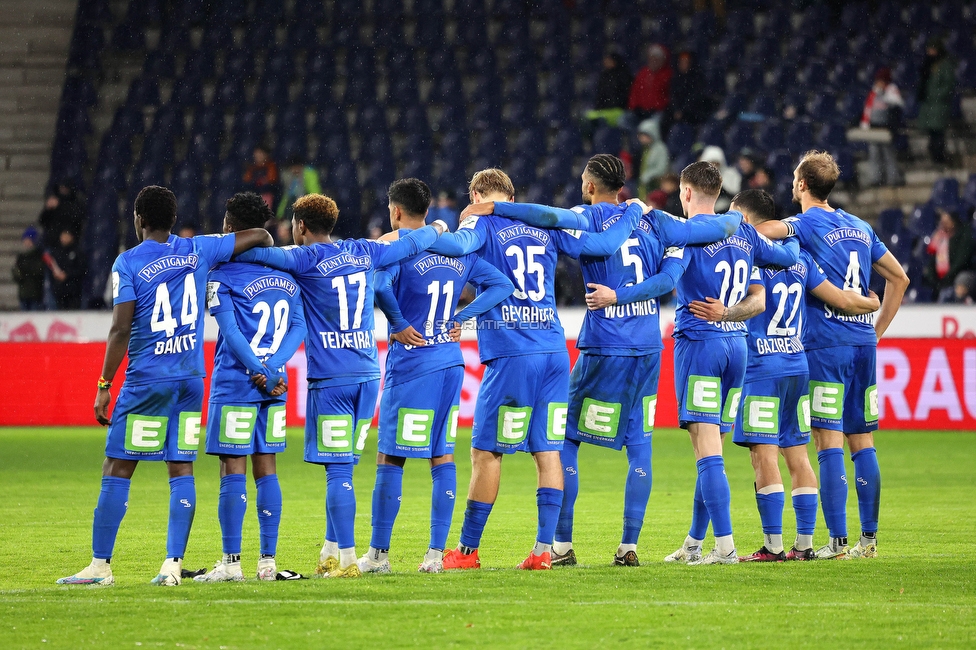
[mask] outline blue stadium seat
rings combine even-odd
[[[486,101],[477,103],[471,107],[471,113],[469,122],[469,126],[480,131],[497,131],[501,129],[500,108],[489,101]]]
[[[145,26],[128,18],[117,25],[112,32],[112,45],[114,49],[124,51],[137,51],[145,48]]]
[[[198,79],[188,78],[182,78],[175,81],[169,103],[182,109],[195,109],[203,104],[203,92],[202,81]]]
[[[202,80],[212,78],[215,73],[215,64],[213,52],[200,49],[187,52],[183,72],[184,77]]]
[[[622,141],[623,131],[618,128],[607,126],[601,126],[593,133],[593,150],[594,154],[603,153],[618,155],[622,148]]]
[[[817,145],[820,149],[827,150],[833,150],[847,146],[846,127],[842,124],[835,122],[822,125],[818,134],[817,141]]]
[[[764,92],[754,97],[749,107],[749,112],[769,118],[775,118],[778,114],[775,98],[769,93]]]
[[[253,53],[248,51],[244,47],[228,49],[225,56],[223,71],[223,75],[225,79],[230,78],[243,79],[253,76],[254,72],[254,58]]]
[[[225,75],[218,83],[215,90],[212,102],[213,105],[222,109],[238,107],[246,98],[245,89],[243,78],[239,77],[229,77]]]
[[[954,210],[958,208],[960,202],[959,191],[959,183],[957,179],[952,177],[943,177],[938,179],[933,186],[930,202],[934,207]]]
[[[706,146],[717,146],[724,149],[725,147],[724,125],[721,121],[712,120],[702,126],[698,133],[697,142]]]
[[[519,189],[525,188],[536,182],[537,178],[536,169],[536,163],[537,159],[534,157],[515,157],[508,167],[508,172],[516,188]]]
[[[909,216],[907,224],[908,230],[916,236],[923,237],[931,235],[935,228],[938,221],[938,216],[933,205],[931,203],[917,205]]]
[[[583,143],[579,133],[574,129],[568,127],[558,131],[553,141],[549,151],[549,155],[560,156],[567,158],[573,158],[583,153]],[[536,151],[541,155],[544,151],[544,137]],[[613,144],[612,139],[608,144]]]
[[[690,150],[695,140],[695,132],[692,126],[683,122],[676,122],[672,126],[666,140],[666,144],[669,152],[672,157],[679,155]]]
[[[880,212],[877,219],[877,226],[876,230],[879,237],[886,237],[893,233],[904,231],[904,214],[900,208],[890,208]]]
[[[976,209],[976,173],[970,174],[962,192],[961,201],[963,207],[970,211]]]
[[[733,124],[725,134],[725,153],[731,159],[737,156],[742,150],[747,148],[752,149],[756,147],[754,136],[754,125],[749,122],[738,121]]]
[[[314,160],[315,164],[330,167],[338,163],[346,162],[351,160],[351,149],[348,137],[344,131],[336,131],[324,135],[319,138],[316,153]]]
[[[721,104],[716,114],[716,118],[720,120],[732,120],[737,119],[738,115],[746,108],[746,97],[744,93],[738,91],[734,91],[727,94]]]
[[[785,136],[785,146],[795,155],[799,155],[813,147],[813,134],[812,123],[807,119],[797,119],[788,126]]]
[[[793,163],[794,159],[790,152],[782,149],[771,152],[768,156],[766,162],[766,166],[773,174],[776,179],[779,179],[778,183],[783,182],[787,179],[792,182],[794,164]]]
[[[504,132],[499,130],[487,130],[481,132],[476,149],[476,155],[498,161],[495,165],[500,166],[504,163],[508,156],[507,140]]]

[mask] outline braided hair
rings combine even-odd
[[[586,171],[608,191],[617,191],[625,185],[626,177],[624,165],[621,159],[611,154],[597,154],[590,158],[586,166]]]

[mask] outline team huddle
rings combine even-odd
[[[272,215],[260,196],[241,192],[227,202],[222,234],[176,238],[176,198],[167,188],[148,186],[136,198],[133,222],[141,244],[121,254],[113,267],[114,312],[95,404],[96,420],[109,427],[101,490],[94,514],[91,564],[59,584],[112,585],[111,559],[137,462],[164,460],[171,480],[166,558],[152,583],[174,587],[188,575],[182,564],[197,501],[192,466],[203,434],[206,453],[219,456],[222,559],[196,582],[242,581],[242,526],[248,508],[247,459],[251,460],[260,537],[256,574],[261,581],[299,577],[276,566],[276,549],[283,501],[274,458],[286,449],[285,364],[304,342],[307,366],[304,460],[326,469],[326,526],[315,575],[332,578],[391,572],[389,553],[407,459],[426,459],[432,480],[429,546],[418,563],[421,572],[480,568],[480,541],[498,493],[503,457],[518,451],[531,453],[538,471],[536,543],[518,569],[536,570],[577,564],[572,538],[583,443],[627,451],[623,528],[613,564],[638,566],[637,545],[652,487],[651,451],[662,347],[658,298],[677,289],[674,372],[680,423],[689,432],[698,468],[692,522],[684,543],[664,561],[699,564],[876,557],[881,481],[872,432],[878,428],[875,347],[899,307],[909,279],[867,223],[826,203],[839,171],[829,154],[810,151],[794,171],[794,195],[802,214],[779,221],[771,196],[757,189],[741,192],[725,215],[714,212],[723,181],[717,169],[705,162],[691,163],[680,175],[680,198],[686,219],[617,198],[626,178],[622,161],[605,153],[590,158],[581,176],[583,204],[570,210],[515,202],[512,181],[498,168],[475,173],[460,227],[452,234],[440,220],[425,226],[431,191],[418,179],[397,180],[389,187],[390,232],[379,240],[331,240],[339,211],[333,199],[312,193],[293,204],[293,247],[276,248],[264,225]],[[458,545],[447,548],[458,485],[454,458],[464,363],[459,342],[463,326],[474,319],[484,372],[475,410],[471,447],[472,472]],[[761,550],[740,558],[733,540],[729,485],[722,455],[724,435],[732,430],[734,443],[750,448],[764,539]],[[379,423],[370,548],[360,557],[356,553],[354,471],[369,435],[380,387],[380,369],[374,333],[374,304],[387,315],[390,331]],[[555,267],[560,253],[580,260],[588,305],[577,343],[580,354],[572,370],[555,302]],[[205,432],[202,423],[204,361],[201,316],[208,307],[219,326]],[[845,438],[854,463],[862,535],[855,545],[847,544]],[[783,540],[784,486],[777,461],[782,453],[790,473],[798,537],[787,552]],[[830,539],[814,550],[819,482],[806,454],[811,432],[818,451],[820,500]],[[127,353],[129,366],[109,419],[113,379]],[[868,290],[872,269],[887,281],[883,301]],[[710,553],[701,549],[710,523],[716,542]],[[474,299],[458,311],[465,286],[474,286]]]

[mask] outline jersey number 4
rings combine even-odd
[[[178,325],[189,326],[191,330],[195,330],[198,313],[197,295],[194,277],[191,273],[185,276],[179,325],[173,315],[175,305],[171,305],[169,288],[167,283],[162,283],[157,286],[150,326],[152,332],[164,331],[167,337],[173,336]]]

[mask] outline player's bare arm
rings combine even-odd
[[[857,291],[844,291],[826,280],[811,291],[813,295],[834,309],[849,315],[860,315],[874,312],[880,308],[880,300],[875,292],[869,291],[868,296],[861,296]]]
[[[901,265],[891,252],[887,252],[883,257],[873,264],[873,269],[886,280],[885,293],[875,320],[875,328],[876,336],[880,340],[896,313],[901,304],[910,282],[908,277]]]
[[[108,336],[101,377],[97,391],[94,407],[95,417],[99,424],[106,426],[111,423],[108,414],[108,407],[111,400],[110,388],[115,375],[127,351],[130,337],[135,306],[135,300],[116,304],[113,310],[113,321]]]
[[[274,242],[270,233],[266,230],[262,228],[254,228],[235,232],[235,238],[234,255],[237,255],[253,248],[260,247],[268,247],[273,246]]]
[[[739,322],[747,320],[765,311],[765,289],[760,285],[754,284],[749,287],[747,296],[741,301],[730,307],[726,307],[715,298],[707,297],[705,302],[699,301],[694,301],[689,305],[689,309],[697,318],[712,322]]]
[[[755,229],[761,234],[772,240],[781,240],[787,238],[792,234],[789,226],[785,223],[781,221],[771,219],[755,225]]]
[[[585,295],[585,299],[588,309],[593,310],[599,310],[617,304],[617,296],[615,290],[603,285],[595,283],[588,283],[587,288],[593,290]]]
[[[487,201],[485,202],[469,204],[461,213],[459,219],[461,221],[470,216],[485,216],[493,214],[495,206],[493,201]]]
[[[412,325],[408,325],[405,329],[390,335],[391,340],[399,342],[405,345],[410,345],[416,347],[423,347],[426,343],[424,338]]]

